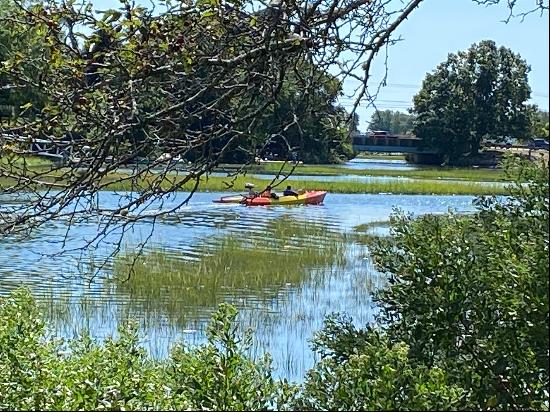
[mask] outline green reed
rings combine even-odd
[[[385,227],[389,227],[390,225],[390,221],[388,220],[375,220],[377,221],[372,221],[365,223],[360,224],[353,227],[353,230],[358,233],[362,233],[367,232],[372,229],[374,228]]]
[[[403,177],[427,179],[459,179],[471,181],[504,181],[509,180],[502,169],[493,169],[458,167],[434,167],[418,169],[385,170],[373,169],[369,169],[361,170],[349,168],[342,165],[327,164],[323,165],[309,165],[299,164],[294,168],[293,175],[297,176],[302,175],[331,175],[383,176],[398,177]],[[280,171],[282,164],[272,163],[257,165],[251,165],[250,171],[256,173],[276,173]],[[283,173],[287,174],[292,170],[293,166],[287,163],[283,169]],[[226,165],[221,169],[226,170],[231,170],[231,165]]]
[[[383,194],[387,193],[398,194],[435,194],[448,195],[452,194],[463,195],[479,195],[506,194],[506,189],[500,184],[487,184],[471,182],[441,181],[420,180],[416,181],[406,181],[366,182],[356,181],[328,182],[319,177],[319,180],[300,180],[298,175],[288,179],[278,186],[276,182],[273,186],[275,191],[281,192],[286,185],[291,184],[295,189],[324,190],[334,193],[363,194]],[[226,177],[205,177],[201,181],[197,191],[223,191],[244,192],[244,186],[246,182],[252,183],[260,190],[266,187],[272,181],[246,176],[240,176],[234,180]],[[127,182],[116,181],[104,188],[108,190],[134,190],[135,186]],[[187,184],[182,187],[181,191],[188,191],[192,189],[192,184]],[[168,188],[173,181],[166,180],[161,186]],[[175,178],[176,183],[179,178]],[[232,182],[232,186],[227,185]]]
[[[19,169],[26,168],[42,168],[51,167],[55,163],[51,160],[43,157],[33,156],[24,156],[13,155],[9,156],[4,156],[0,157],[0,166],[6,167],[9,166],[13,166]]]
[[[322,273],[328,267],[345,265],[345,244],[343,235],[335,232],[318,223],[310,223],[287,218],[268,222],[262,231],[248,231],[213,237],[199,247],[201,258],[195,261],[181,259],[176,252],[161,249],[151,250],[140,256],[128,251],[118,256],[114,263],[114,286],[117,292],[128,296],[135,306],[149,314],[162,313],[177,325],[185,325],[188,319],[206,316],[221,301],[227,300],[239,305],[248,301],[260,304],[278,297],[280,292]]]
[[[283,182],[276,181],[273,185],[271,180],[261,179],[241,175],[235,178],[212,176],[202,176],[197,191],[225,191],[242,192],[246,182],[251,182],[260,190],[271,184],[280,192],[289,183],[295,188],[325,190],[334,193],[365,194],[389,193],[402,194],[449,194],[478,195],[505,194],[507,190],[500,184],[482,184],[474,181],[495,181],[503,180],[504,176],[500,171],[472,169],[428,169],[408,171],[386,170],[376,170],[356,171],[332,165],[300,166],[289,179]],[[162,177],[153,173],[143,174],[138,179],[122,172],[110,173],[101,180],[101,190],[140,191],[154,184],[166,189],[179,185],[186,175],[183,171]],[[399,180],[380,182],[364,182],[357,180],[334,182],[328,182],[323,179],[323,175],[337,175],[343,175],[397,176],[419,178],[415,181],[403,181]],[[44,182],[64,183],[63,170],[53,170],[46,175],[41,176],[40,180]],[[15,184],[15,180],[12,178],[0,177],[0,187]],[[194,180],[178,188],[182,191],[191,191],[194,186]],[[300,175],[319,175],[317,180],[300,180]],[[267,169],[258,171],[275,174],[275,170]],[[444,179],[463,179],[463,181],[451,181]],[[40,189],[39,185],[31,185],[35,189]],[[31,178],[36,171],[29,172]]]

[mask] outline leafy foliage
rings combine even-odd
[[[445,371],[437,367],[428,367],[411,359],[409,355],[409,347],[403,342],[392,343],[385,335],[373,330],[356,330],[348,318],[336,316],[326,319],[324,328],[316,337],[313,344],[325,357],[308,373],[306,381],[294,405],[301,410],[445,410],[456,408],[464,391],[459,387],[448,384]],[[325,353],[328,348],[330,354]]]
[[[530,106],[530,128],[529,137],[542,138],[549,139],[549,112],[547,111],[541,110],[535,105]]]
[[[337,99],[342,93],[342,84],[337,78],[305,62],[300,62],[298,71],[287,75],[273,105],[267,108],[251,130],[254,138],[240,143],[240,150],[231,152],[232,160],[247,161],[247,153],[253,153],[260,148],[264,136],[270,136],[263,153],[277,155],[277,159],[288,160],[294,157],[308,163],[335,163],[352,157],[351,141],[349,137],[351,125],[348,121],[349,113],[342,107],[337,106]],[[312,82],[319,85],[303,96],[301,90],[307,89]],[[288,125],[282,134],[279,125]]]
[[[339,316],[327,318],[324,329],[314,338],[313,347],[324,359],[309,372],[296,406],[309,410],[327,409],[334,410],[397,409],[433,410],[464,409],[548,409],[549,359],[548,327],[549,315],[548,285],[549,231],[548,164],[534,164],[508,157],[505,167],[517,183],[509,188],[509,198],[481,197],[476,202],[479,211],[472,215],[428,215],[417,218],[400,213],[393,214],[391,221],[391,237],[368,238],[376,267],[389,274],[389,285],[378,293],[380,327],[357,329],[349,319]]]
[[[465,154],[476,155],[483,139],[502,140],[507,137],[522,138],[528,133],[529,123],[528,107],[525,102],[531,97],[527,77],[530,68],[522,58],[505,47],[497,47],[493,41],[486,40],[470,47],[467,51],[449,55],[447,60],[438,66],[434,72],[427,75],[420,91],[414,98],[414,112],[417,116],[414,125],[415,136],[422,138],[424,146],[439,150],[452,163]]]
[[[27,290],[18,290],[0,301],[0,410],[193,410],[262,410],[285,406],[295,390],[286,383],[272,380],[269,357],[255,363],[244,354],[249,336],[239,337],[234,323],[236,312],[234,308],[222,304],[213,317],[208,333],[208,343],[191,350],[181,346],[174,349],[170,358],[165,361],[152,361],[140,346],[136,324],[130,323],[119,328],[119,338],[109,338],[101,345],[86,336],[65,343],[60,340],[47,340],[45,326],[38,307]]]
[[[43,96],[39,89],[27,84],[18,83],[8,70],[4,72],[0,69],[0,112],[0,117],[8,117],[12,115],[11,110],[16,114],[22,112],[27,112],[32,113],[35,109],[28,111],[29,107],[39,109],[43,106]],[[12,57],[17,64],[21,64],[23,59],[24,53],[36,57],[44,51],[40,45],[40,32],[34,28],[28,28],[22,31],[20,26],[16,27],[2,23],[0,26],[0,68],[4,65],[9,65],[9,61]],[[0,21],[4,18],[9,16],[16,19],[22,19],[23,17],[21,12],[13,1],[5,0],[0,0]],[[35,64],[26,66],[25,69],[33,72],[38,73],[45,68],[43,63],[35,62]],[[9,112],[6,108],[12,108]]]
[[[372,115],[369,127],[372,130],[383,130],[388,131],[393,134],[404,134],[411,133],[413,129],[413,123],[415,116],[406,114],[399,111],[385,110],[383,111],[377,111]]]
[[[249,331],[241,337],[237,337],[237,327],[235,321],[237,313],[235,308],[223,303],[213,316],[207,331],[209,345],[193,350],[187,350],[182,346],[175,349],[171,357],[172,364],[167,376],[185,397],[191,400],[192,409],[209,410],[265,410],[277,404],[280,408],[287,404],[295,391],[287,382],[277,383],[271,376],[271,361],[268,354],[255,363],[243,354],[251,342],[251,335]]]

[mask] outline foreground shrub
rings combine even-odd
[[[355,330],[349,318],[333,316],[326,320],[323,330],[319,332],[313,342],[314,346],[324,357],[308,374],[302,391],[293,405],[297,409],[308,410],[447,410],[456,408],[464,392],[461,388],[448,383],[445,371],[437,367],[428,367],[409,358],[409,347],[403,342],[391,343],[385,335],[373,330]]]
[[[302,404],[311,409],[409,409],[548,409],[549,361],[548,239],[549,231],[548,164],[535,165],[511,159],[506,168],[519,183],[509,188],[510,195],[507,199],[481,198],[477,200],[478,213],[471,215],[424,216],[416,219],[402,214],[393,215],[391,237],[374,239],[371,243],[372,256],[378,268],[388,274],[390,285],[378,294],[380,330],[355,330],[350,322],[330,320],[313,345],[325,359],[308,374]],[[429,395],[423,391],[429,386]]]
[[[19,290],[0,300],[0,410],[180,410],[184,409],[223,410],[255,410],[284,407],[294,390],[288,384],[274,381],[269,357],[255,363],[244,355],[249,336],[239,337],[234,322],[236,310],[223,304],[213,317],[208,333],[208,343],[190,350],[182,346],[176,347],[168,360],[160,361],[151,360],[139,345],[137,327],[133,322],[120,327],[117,338],[110,338],[100,344],[86,336],[65,343],[61,340],[46,340],[45,326],[36,304],[28,291]]]

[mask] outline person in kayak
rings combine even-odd
[[[246,196],[249,198],[254,198],[258,196],[259,194],[255,191],[253,190],[254,186],[254,184],[250,183],[246,183],[245,186],[246,189],[248,189],[248,192]]]
[[[260,193],[260,197],[264,197],[269,198],[278,199],[278,196],[274,193],[271,192],[272,187],[269,185],[268,185],[265,190]]]
[[[283,193],[283,196],[296,196],[296,198],[299,194],[296,191],[292,190],[291,185],[287,185],[287,186]]]

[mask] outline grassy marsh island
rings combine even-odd
[[[368,169],[363,170],[350,168],[340,165],[309,165],[299,164],[293,171],[293,176],[306,175],[333,176],[344,175],[371,176],[403,177],[431,179],[458,179],[473,181],[510,181],[502,169],[465,168],[453,167],[437,167],[417,169],[390,170]],[[249,169],[250,173],[266,173],[277,174],[281,169],[282,163],[265,163],[258,165],[251,165]],[[219,170],[231,171],[235,169],[237,165],[222,165]],[[283,175],[289,173],[292,169],[292,165],[286,164],[282,171]]]
[[[423,179],[403,181],[398,180],[374,182],[348,181],[324,181],[320,174],[318,180],[300,180],[300,175],[293,175],[274,190],[281,191],[287,183],[298,189],[303,188],[309,190],[325,190],[331,193],[364,194],[390,193],[395,194],[426,194],[489,195],[493,194],[497,195],[506,193],[504,186],[499,182],[495,180],[494,184],[477,182],[472,178],[477,171],[473,170],[471,176],[471,180],[460,181],[432,180],[428,171],[415,171],[418,173],[425,172]],[[139,191],[156,184],[162,189],[167,189],[182,180],[185,176],[184,172],[171,174],[163,177],[153,173],[145,173],[138,178],[126,173],[117,172],[108,174],[98,185],[103,190],[130,191]],[[260,179],[250,176],[239,175],[237,178],[220,176],[203,176],[197,190],[205,192],[214,191],[242,192],[246,182],[251,182],[258,188],[265,188],[272,180]],[[36,170],[28,171],[32,176],[39,176],[45,187],[50,183],[60,186],[64,184],[63,177],[63,169],[54,172],[46,173]],[[0,177],[0,188],[15,184],[15,180],[9,177]],[[191,191],[194,186],[194,180],[181,186],[179,191]],[[371,172],[382,172],[380,176],[389,175],[385,172],[395,172],[402,176],[406,174],[400,171],[384,171],[370,171]],[[31,189],[40,189],[40,185],[32,185]],[[431,171],[431,177],[435,176],[435,171]],[[467,175],[466,171],[461,171],[462,175]]]
[[[258,301],[275,299],[282,289],[305,282],[318,270],[320,275],[332,266],[339,267],[345,264],[346,243],[344,234],[332,230],[325,225],[288,218],[267,222],[262,233],[246,231],[206,239],[199,249],[198,260],[182,259],[178,254],[159,248],[138,255],[132,251],[119,254],[114,263],[114,282],[117,292],[125,294],[146,313],[163,312],[173,324],[186,325],[188,315],[200,311],[211,311],[216,305],[233,296],[252,296]]]

